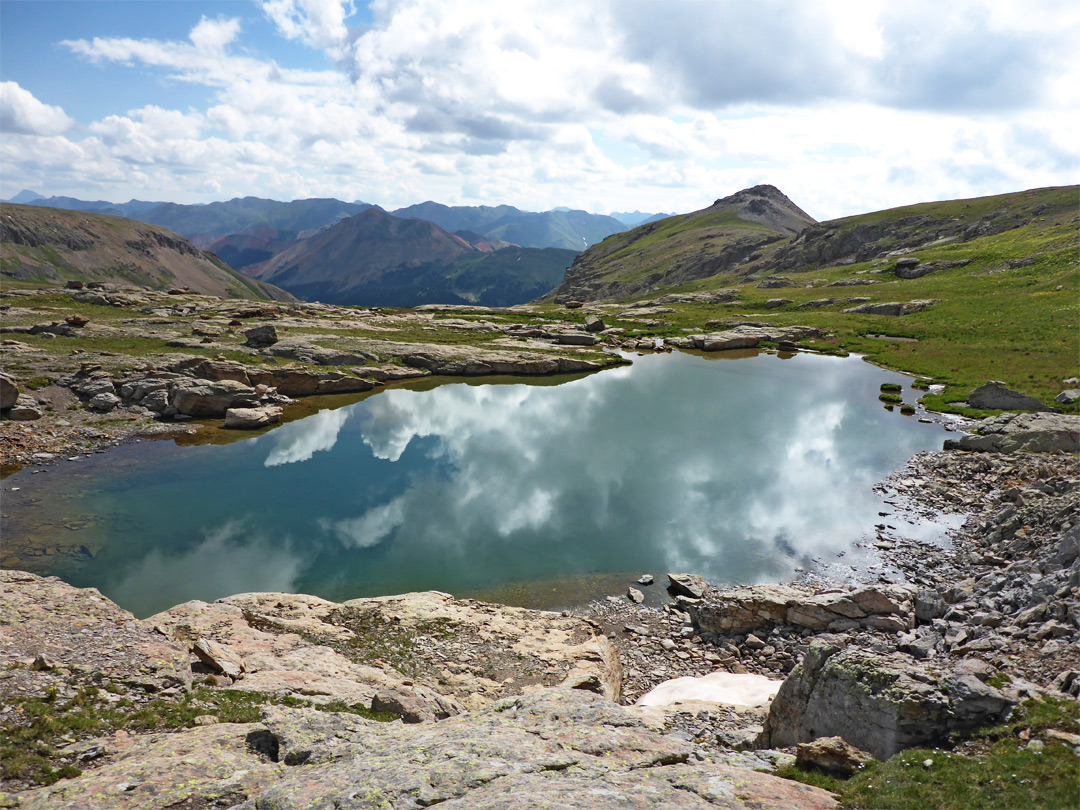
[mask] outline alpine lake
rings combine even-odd
[[[941,449],[945,428],[885,410],[877,399],[881,383],[910,384],[910,379],[851,357],[743,352],[636,355],[630,365],[586,376],[548,378],[424,379],[359,396],[305,400],[286,414],[299,417],[258,435],[206,425],[180,442],[143,440],[99,454],[26,467],[3,480],[3,566],[58,576],[77,586],[92,586],[141,618],[183,602],[253,591],[303,592],[337,600],[431,589],[521,606],[561,610],[624,591],[645,571],[658,577],[647,599],[660,600],[665,572],[686,571],[727,584],[790,580],[802,571],[875,564],[875,526],[885,523],[909,536],[933,541],[943,537],[949,518],[900,524],[895,501],[887,503],[874,486],[919,451]]]

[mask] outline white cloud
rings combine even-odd
[[[30,135],[55,135],[65,132],[74,123],[60,107],[42,103],[31,93],[12,81],[0,82],[0,132]]]
[[[105,38],[66,41],[65,47],[87,60],[158,72],[168,80],[211,87],[215,95],[205,109],[170,109],[166,94],[152,107],[122,111],[89,123],[80,139],[4,139],[4,185],[72,192],[93,182],[93,197],[153,196],[196,202],[212,187],[233,195],[362,198],[391,208],[433,198],[446,203],[508,203],[535,210],[561,204],[592,208],[688,211],[757,181],[775,183],[812,215],[823,218],[930,199],[979,195],[1072,182],[1080,165],[1080,148],[1070,134],[1080,129],[1080,60],[1069,46],[1080,29],[1080,13],[1065,3],[1038,2],[1039,14],[1019,3],[895,4],[838,0],[812,5],[718,2],[608,2],[456,0],[376,0],[369,27],[350,27],[353,4],[342,0],[265,0],[261,8],[282,36],[327,53],[339,70],[303,71],[252,56],[238,19],[203,19],[185,36],[172,40]],[[32,132],[57,136],[70,122],[63,113],[31,98],[42,120]]]

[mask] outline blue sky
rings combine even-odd
[[[392,208],[431,199],[451,204],[511,204],[536,211],[562,205],[593,210],[689,211],[756,182],[772,182],[818,219],[928,200],[964,197],[1076,182],[1080,165],[1080,77],[1080,11],[1068,2],[823,0],[811,2],[701,0],[661,3],[648,0],[371,0],[0,0],[0,198],[24,189],[94,199],[161,199],[198,203],[252,194],[279,199],[320,196],[367,200]]]

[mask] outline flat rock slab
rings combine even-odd
[[[315,716],[308,710],[272,709],[265,721],[279,742],[283,761],[296,763],[284,779],[242,806],[246,810],[272,807],[281,810],[321,807],[359,810],[374,807],[410,809],[433,805],[457,808],[662,808],[694,810],[708,808],[834,808],[833,796],[818,789],[747,770],[693,760],[691,743],[655,732],[627,710],[599,696],[572,690],[545,690],[531,695],[501,700],[478,712],[422,726],[385,726],[345,716]]]
[[[186,645],[168,639],[94,590],[74,588],[55,577],[43,577],[13,570],[0,570],[0,668],[11,671],[12,676],[0,682],[0,697],[21,686],[29,693],[37,693],[53,671],[68,678],[72,672],[100,676],[102,682],[125,686],[151,693],[188,688],[193,680]],[[37,665],[28,664],[39,658]]]
[[[109,761],[75,779],[62,780],[52,785],[20,793],[20,810],[170,810],[183,807],[231,807],[261,792],[285,773],[285,766],[255,752],[251,741],[267,734],[265,725],[254,723],[210,725],[175,733],[153,734],[139,737],[123,734],[92,741],[106,751]]]
[[[245,663],[246,672],[233,688],[302,696],[315,701],[336,699],[368,706],[378,694],[397,691],[407,696],[429,695],[433,713],[440,711],[437,698],[442,695],[473,710],[504,696],[571,681],[618,699],[622,673],[614,647],[593,625],[580,618],[453,598],[440,592],[428,592],[336,603],[311,596],[291,594],[240,594],[209,604],[193,600],[147,619],[168,636],[189,644],[204,637]]]

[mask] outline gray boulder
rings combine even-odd
[[[6,410],[14,407],[18,399],[20,391],[14,379],[9,376],[4,374],[0,374],[0,410]]]
[[[988,381],[972,391],[967,398],[968,403],[971,407],[986,410],[1021,410],[1039,412],[1049,412],[1054,410],[1036,399],[1007,388],[1003,382],[997,381]]]
[[[1054,400],[1057,404],[1070,405],[1080,401],[1080,389],[1066,389],[1059,393]]]
[[[966,730],[1005,718],[1014,701],[968,673],[944,673],[900,653],[881,655],[862,648],[841,648],[815,641],[801,663],[789,674],[771,705],[761,738],[766,746],[783,747],[835,735],[883,760],[903,749],[945,741],[952,732]]]
[[[939,301],[935,299],[927,299],[901,302],[870,303],[842,310],[843,313],[856,314],[864,314],[888,316],[903,316],[921,311]]]
[[[212,381],[202,380],[194,380],[190,382],[178,383],[172,390],[170,396],[170,405],[180,414],[196,417],[222,417],[230,407],[250,407],[258,404],[258,397],[253,387],[231,380]]]
[[[597,339],[593,334],[577,333],[565,333],[558,336],[556,342],[561,345],[584,346],[591,346],[597,344]]]
[[[772,309],[793,303],[793,301],[789,299],[775,298],[777,299],[770,299],[764,303],[764,309]]]
[[[225,413],[224,427],[229,429],[254,430],[280,423],[282,414],[282,408],[274,406],[255,408],[230,408]]]
[[[276,344],[280,338],[274,325],[270,324],[265,324],[249,329],[244,332],[245,340],[245,345],[255,348],[264,348]]]
[[[14,421],[34,421],[42,417],[43,413],[34,398],[25,394],[19,394],[13,407],[10,408],[7,414],[8,418]]]
[[[605,325],[603,321],[598,315],[589,315],[585,318],[584,327],[586,331],[591,333],[604,331]]]
[[[90,408],[95,411],[103,413],[111,411],[117,407],[121,402],[120,398],[114,394],[107,392],[102,392],[92,397],[88,403]]]
[[[702,577],[695,575],[683,573],[668,573],[669,590],[675,594],[689,597],[695,599],[701,599],[708,590],[708,585]]]
[[[957,449],[1004,453],[1027,452],[1080,452],[1080,416],[1051,413],[1028,413],[1018,414],[1006,413],[985,419],[975,425],[972,434],[944,441],[944,450]]]

